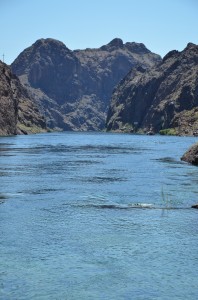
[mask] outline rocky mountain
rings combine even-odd
[[[48,127],[55,129],[68,130],[99,130],[104,129],[106,116],[111,95],[114,88],[125,75],[129,72],[131,68],[140,65],[145,68],[151,67],[161,60],[160,56],[150,52],[142,43],[125,43],[120,39],[116,38],[108,44],[96,49],[90,49],[70,51],[62,42],[52,39],[41,39],[37,41],[30,47],[24,50],[16,59],[11,66],[14,73],[19,77],[22,84],[27,87],[38,106],[41,113],[45,114]]]
[[[175,50],[170,52],[155,66],[147,70],[141,66],[132,69],[130,73],[122,80],[114,92],[112,97],[107,119],[107,130],[121,131],[156,132],[160,132],[163,134],[193,135],[198,135],[198,46],[190,42],[185,49],[180,52]]]
[[[46,124],[43,116],[39,113],[38,109],[30,97],[27,90],[23,87],[16,75],[13,75],[10,68],[4,63],[0,61],[0,135],[14,135],[18,133],[22,133],[41,132],[42,130],[46,131]]]

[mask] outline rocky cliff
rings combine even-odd
[[[150,52],[143,44],[133,43],[126,43],[125,45],[121,39],[115,39],[108,44],[96,49],[90,49],[70,51],[62,42],[52,39],[40,39],[31,46],[23,51],[12,64],[12,70],[19,77],[22,84],[28,88],[39,107],[40,111],[46,115],[48,126],[53,129],[72,130],[100,130],[104,128],[105,124],[106,114],[113,89],[118,83],[129,71],[133,67],[140,65],[145,68],[151,67],[162,59],[159,56]]]
[[[13,76],[8,66],[0,61],[0,135],[12,135],[16,134],[17,130],[16,128],[17,120],[18,104],[18,100],[15,89],[17,80],[15,76]]]
[[[123,79],[116,89],[113,94],[107,119],[107,129],[118,131],[132,131],[146,132],[153,131],[157,133],[160,132],[165,134],[194,135],[198,135],[198,46],[190,42],[183,51],[171,51],[155,66],[147,70],[141,66],[134,69]]]
[[[38,109],[30,97],[27,90],[23,87],[16,75],[13,74],[8,66],[0,61],[0,135],[13,135],[19,133],[27,133],[45,131],[46,129],[46,124],[44,119],[39,112]]]

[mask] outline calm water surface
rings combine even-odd
[[[0,299],[39,299],[64,299],[71,300],[104,299],[108,300],[121,299],[168,299],[198,299],[198,211],[190,208],[192,204],[198,202],[198,169],[180,161],[180,157],[196,140],[195,138],[86,133],[53,133],[46,134],[0,138]]]

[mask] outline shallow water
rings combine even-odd
[[[198,241],[198,211],[190,208],[192,204],[198,202],[198,168],[179,161],[182,154],[195,142],[197,138],[129,135],[97,133],[65,133],[46,134],[0,138],[0,299],[109,299],[197,299],[198,291],[198,259],[197,255]]]

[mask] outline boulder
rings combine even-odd
[[[185,161],[189,163],[194,165],[198,165],[198,143],[194,144],[194,145],[190,147],[190,149],[185,152],[185,153],[181,158],[182,161]]]

